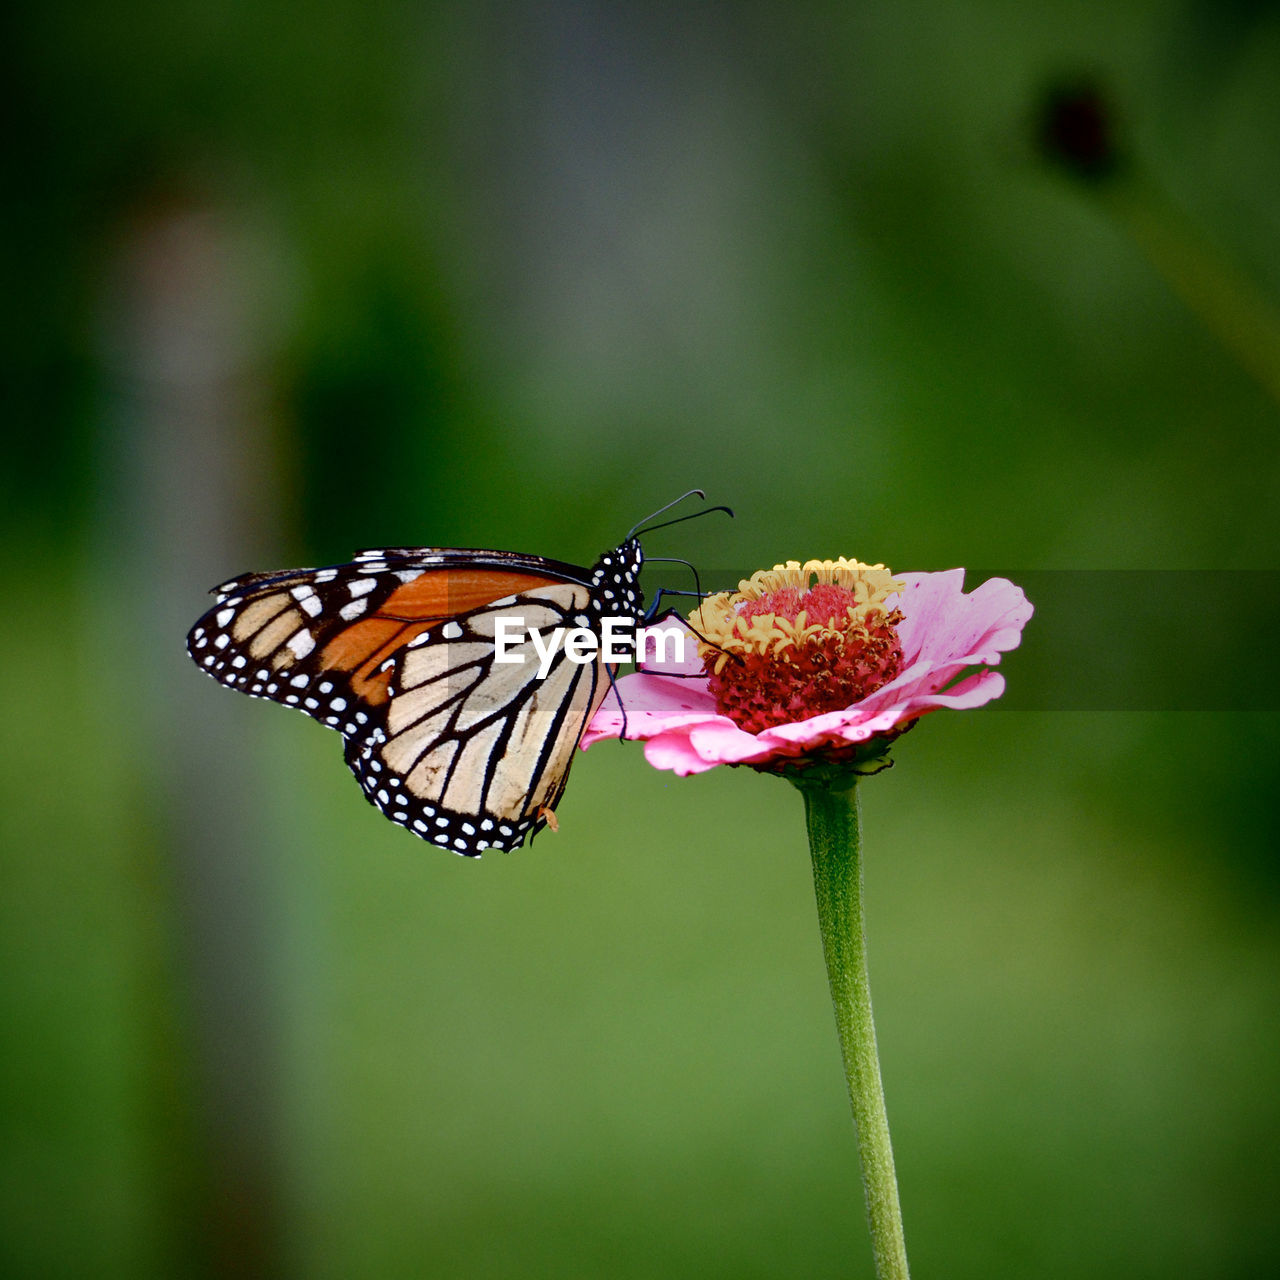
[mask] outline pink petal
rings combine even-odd
[[[963,656],[974,662],[998,663],[1000,653],[1017,647],[1023,627],[1034,611],[1021,589],[1004,578],[987,580],[968,595],[963,594],[964,569],[933,573],[910,573],[899,575],[905,588],[896,601],[904,616],[897,629],[908,665],[920,658],[953,661]]]
[[[682,775],[706,771],[720,764],[741,763],[750,757],[767,758],[768,750],[763,750],[752,734],[747,734],[725,717],[718,717],[696,724],[670,726],[646,743],[645,756],[656,767],[672,769]]]
[[[685,720],[698,722],[707,716],[717,716],[715,703],[704,678],[680,679],[638,671],[617,681],[617,693],[609,691],[582,738],[581,745],[585,749],[601,739],[621,736],[623,720],[619,697],[626,709],[627,737],[633,739],[650,738],[671,723]]]

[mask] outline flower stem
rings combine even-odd
[[[908,1270],[895,1170],[881,1080],[869,987],[863,916],[860,830],[856,782],[850,775],[835,787],[826,780],[797,782],[804,798],[820,927],[831,993],[857,1135],[870,1231],[878,1280],[907,1280]]]
[[[1252,281],[1230,264],[1203,233],[1152,182],[1135,173],[1124,181],[1113,182],[1098,191],[1104,206],[1118,219],[1166,282],[1231,355],[1275,399],[1280,402],[1280,310]]]

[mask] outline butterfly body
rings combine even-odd
[[[470,857],[490,848],[510,851],[546,822],[559,802],[578,741],[609,688],[611,673],[600,656],[587,663],[534,644],[548,634],[578,628],[600,635],[607,617],[643,621],[643,600],[638,581],[643,555],[638,539],[630,537],[589,569],[520,553],[466,549],[394,548],[361,552],[347,565],[240,576],[215,589],[217,602],[189,632],[187,650],[201,669],[227,687],[300,710],[344,736],[346,761],[370,802],[392,820],[432,843]],[[501,619],[525,636],[498,660],[494,635]]]

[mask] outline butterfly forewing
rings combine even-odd
[[[188,636],[188,653],[207,673],[228,687],[305,711],[330,727],[343,728],[345,706],[332,709],[334,695],[379,706],[386,701],[384,663],[420,634],[490,600],[550,584],[551,562],[510,558],[520,568],[452,567],[451,560],[460,553],[426,550],[389,552],[377,560],[370,551],[351,565],[239,577],[216,589],[219,603],[199,620]]]

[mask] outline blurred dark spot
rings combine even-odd
[[[1116,141],[1116,119],[1113,105],[1107,95],[1095,82],[1077,80],[1052,86],[1043,95],[1036,114],[1036,143],[1039,151],[1046,159],[1085,180],[1098,181],[1111,177],[1119,166],[1120,156]]]

